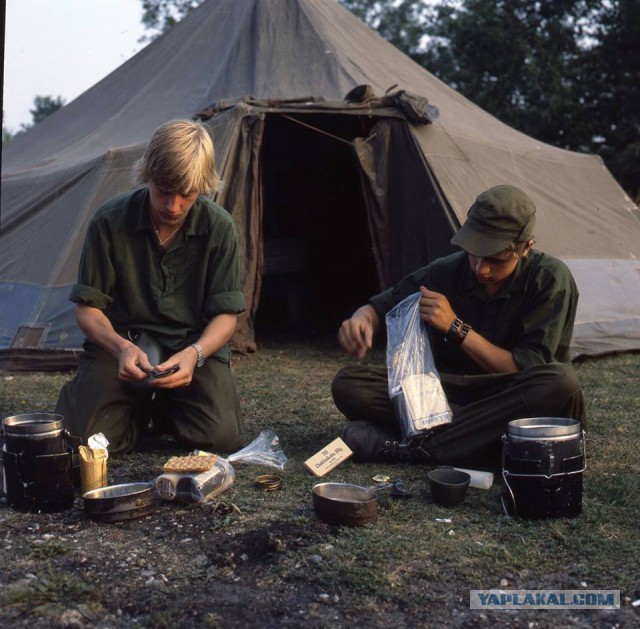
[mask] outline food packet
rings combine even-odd
[[[212,468],[206,472],[181,474],[175,473],[164,473],[157,477],[154,482],[156,493],[161,500],[176,501],[185,504],[194,504],[206,501],[219,495],[231,487],[235,479],[235,472],[231,463],[238,464],[249,463],[283,470],[288,459],[281,447],[277,435],[271,430],[265,430],[252,442],[226,459],[218,456],[216,462]],[[195,450],[192,454],[202,456],[210,456],[211,453],[199,450]]]
[[[78,446],[78,451],[80,466],[81,488],[82,494],[92,490],[107,486],[107,478],[108,440],[102,433],[98,433],[89,437],[87,446],[82,445]]]
[[[419,318],[419,304],[421,293],[414,293],[399,303],[386,315],[387,337],[387,349],[388,389],[394,412],[401,428],[402,444],[407,444],[415,437],[425,433],[435,427],[452,421],[453,414],[447,401],[433,357],[428,336],[427,324]]]
[[[184,504],[197,504],[213,498],[223,493],[231,487],[235,479],[235,472],[232,466],[223,457],[218,457],[212,468],[204,472],[196,473],[163,473],[155,479],[154,484],[156,493],[161,500],[178,502]]]

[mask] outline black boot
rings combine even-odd
[[[386,429],[365,421],[357,420],[348,423],[342,431],[341,438],[353,452],[353,461],[358,462],[404,463],[430,464],[430,456],[417,444],[400,445],[400,436]]]

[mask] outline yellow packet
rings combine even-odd
[[[92,490],[107,486],[107,463],[108,453],[106,449],[102,448],[93,448],[81,445],[79,451],[81,486],[82,494]]]

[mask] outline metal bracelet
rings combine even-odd
[[[194,343],[190,345],[196,350],[197,356],[197,367],[201,367],[204,363],[205,359],[204,353],[202,348],[198,343]]]

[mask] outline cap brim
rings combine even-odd
[[[471,229],[468,224],[464,224],[451,239],[451,243],[458,246],[467,252],[478,257],[486,257],[494,255],[502,251],[512,244],[513,240],[509,238],[496,238],[486,234]]]

